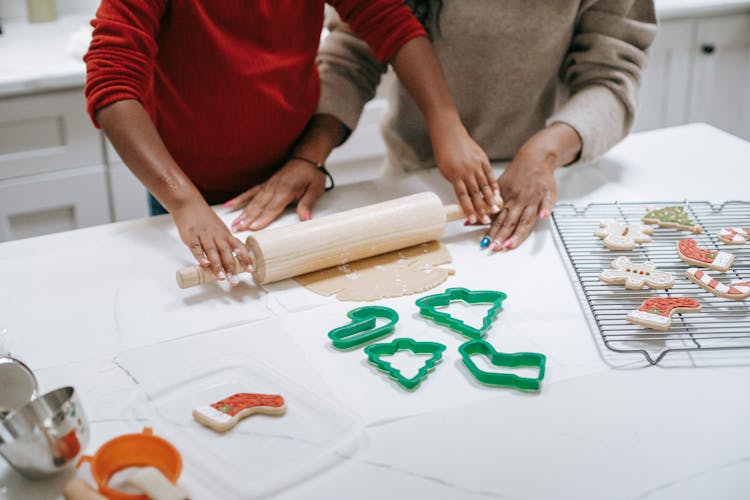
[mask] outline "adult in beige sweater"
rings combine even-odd
[[[536,0],[410,0],[410,5],[428,30],[465,128],[493,161],[511,161],[498,180],[505,207],[494,219],[481,244],[495,250],[515,248],[527,237],[537,218],[548,217],[558,196],[553,172],[557,167],[594,160],[627,135],[633,124],[642,72],[647,60],[647,50],[657,34],[657,23],[652,0],[558,0],[551,2]],[[336,118],[339,125],[354,130],[364,106],[373,96],[387,66],[378,62],[364,42],[357,38],[335,14],[327,21],[330,33],[319,50],[318,62],[321,78],[321,96],[317,113]],[[389,107],[381,128],[388,150],[388,168],[407,171],[437,166],[426,125],[415,103],[397,79],[388,93]]]

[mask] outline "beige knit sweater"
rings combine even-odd
[[[434,48],[442,64],[453,97],[466,129],[492,160],[510,160],[525,140],[550,122],[564,122],[575,128],[583,139],[583,147],[579,161],[584,162],[600,156],[627,134],[633,123],[642,71],[647,61],[647,50],[658,32],[653,0],[444,0],[438,28],[433,14],[427,23]],[[364,106],[373,96],[387,66],[378,62],[364,43],[334,14],[326,24],[331,32],[320,48],[318,60],[321,77],[321,96],[317,112],[334,115],[351,129],[355,128]],[[392,166],[409,171],[435,165],[430,139],[421,112],[397,79],[389,91],[389,108],[381,126]]]

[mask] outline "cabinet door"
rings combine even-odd
[[[68,169],[103,164],[100,134],[92,125],[87,115],[82,89],[78,88],[73,90],[0,98],[0,179],[9,179]]]
[[[702,19],[697,22],[696,49],[689,121],[706,122],[750,141],[750,13],[736,15]]]
[[[113,210],[114,221],[121,221],[144,217],[149,215],[146,189],[124,163],[108,139],[102,134],[106,161],[111,189],[111,198]]]
[[[634,130],[639,131],[661,128],[686,123],[688,116],[690,66],[694,21],[690,20],[667,20],[662,23],[657,38],[652,47],[649,62],[644,73],[640,97],[640,103]]]
[[[75,229],[110,222],[110,216],[105,175],[103,165],[93,166],[8,180],[0,181],[0,242],[10,240]]]

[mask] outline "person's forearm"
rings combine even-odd
[[[518,154],[529,153],[542,160],[545,164],[551,168],[555,168],[567,165],[575,161],[578,157],[582,148],[582,141],[577,131],[571,126],[561,122],[554,122],[536,133],[524,143],[520,149]]]
[[[439,125],[454,124],[460,124],[460,119],[446,82],[441,66],[427,38],[423,37],[418,37],[409,41],[400,48],[391,62],[401,82],[409,92],[424,116],[429,129]]]
[[[96,112],[96,119],[124,162],[149,191],[171,212],[192,201],[202,200],[200,193],[172,158],[143,106],[137,100],[122,100],[105,107]]]
[[[332,115],[324,114],[317,114],[312,117],[302,134],[293,148],[292,155],[308,159],[320,164],[324,164],[331,151],[342,142],[348,132],[348,128],[340,121]]]

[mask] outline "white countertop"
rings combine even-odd
[[[85,82],[85,66],[81,59],[87,48],[86,38],[91,35],[89,23],[94,12],[62,15],[57,21],[49,23],[30,24],[23,19],[3,20],[3,33],[0,37],[0,97],[83,86]],[[750,10],[750,0],[655,0],[657,12],[662,20],[685,17],[717,15]]]
[[[257,467],[268,461],[279,475],[267,478],[282,499],[323,498],[543,499],[552,498],[745,499],[750,488],[750,397],[750,350],[669,354],[658,366],[649,366],[640,355],[622,355],[606,350],[586,319],[547,223],[538,224],[529,240],[517,250],[489,256],[478,249],[480,230],[452,223],[443,239],[453,256],[456,273],[438,291],[450,286],[502,290],[509,295],[488,339],[506,352],[531,351],[547,355],[547,374],[538,395],[480,386],[465,374],[456,350],[462,338],[417,316],[413,296],[377,301],[400,312],[397,334],[446,344],[444,360],[414,393],[403,391],[365,362],[362,351],[336,352],[330,347],[326,331],[343,324],[346,312],[361,304],[341,303],[314,295],[289,281],[259,288],[247,282],[232,290],[220,284],[182,291],[174,284],[174,270],[191,260],[168,216],[102,226],[0,244],[0,330],[5,329],[5,346],[34,369],[43,392],[68,384],[76,387],[91,424],[90,454],[108,439],[152,425],[156,434],[170,437],[187,463],[179,483],[197,499],[239,498],[234,480],[252,490],[262,484]],[[750,144],[704,124],[631,135],[596,164],[558,171],[561,203],[663,200],[748,200]],[[280,419],[249,419],[220,439],[190,420],[189,409],[196,395],[228,380],[253,380],[262,374],[288,394],[290,413]],[[450,191],[434,170],[400,179],[383,179],[336,188],[322,199],[315,216],[429,189],[450,202]],[[46,481],[27,482],[3,463],[0,467],[0,499],[56,498],[69,473]],[[292,470],[292,460],[312,458],[319,467],[308,480]],[[224,473],[227,490],[220,493],[216,482]],[[542,279],[546,287],[541,296],[535,283]],[[276,224],[293,223],[291,213]],[[227,454],[210,455],[215,445]]]

